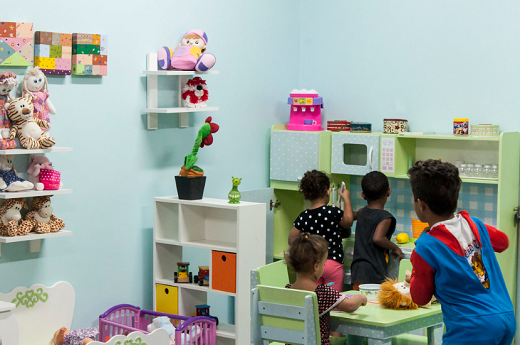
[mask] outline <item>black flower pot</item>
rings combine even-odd
[[[178,194],[178,198],[184,200],[195,200],[202,199],[206,178],[206,176],[190,177],[179,176],[175,176],[176,185]]]

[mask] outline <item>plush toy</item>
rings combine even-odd
[[[19,82],[16,79],[16,74],[6,71],[5,71],[0,74],[0,149],[8,149],[16,147],[16,141],[9,139],[9,133],[11,126],[11,122],[7,115],[7,106],[12,99],[10,93],[13,89],[17,87]]]
[[[195,78],[188,80],[185,87],[182,90],[182,95],[181,95],[184,107],[196,108],[200,108],[207,107],[208,93],[206,81],[199,77],[195,77]]]
[[[161,328],[165,329],[168,333],[170,340],[170,342],[174,343],[175,341],[175,329],[170,320],[171,319],[166,316],[161,316],[153,319],[152,323],[150,323],[147,327],[148,332],[152,333],[151,332],[156,329]]]
[[[53,215],[53,209],[51,205],[50,196],[40,196],[32,199],[30,212],[26,215],[26,219],[30,221],[33,225],[33,231],[37,233],[42,233],[57,232],[61,230],[65,227],[65,223],[59,218]]]
[[[49,128],[49,123],[44,120],[36,119],[33,112],[34,108],[30,95],[28,93],[26,96],[13,100],[9,105],[7,111],[9,118],[16,122],[10,132],[9,139],[14,139],[17,133],[21,145],[27,149],[44,149],[52,147],[55,143],[54,138],[50,137],[39,128],[42,127]]]
[[[160,68],[165,69],[174,69],[187,70],[206,71],[210,69],[214,66],[216,60],[214,54],[205,53],[208,39],[206,33],[202,30],[189,30],[183,37],[179,46],[173,50],[169,47],[165,46],[159,49],[158,54],[158,63]]]
[[[33,229],[33,224],[29,221],[23,220],[20,212],[22,208],[27,208],[24,198],[19,198],[15,199],[8,199],[0,208],[0,236],[9,236],[11,237],[19,235],[20,236],[27,235]]]
[[[49,98],[47,78],[43,72],[37,67],[28,70],[27,74],[24,76],[22,85],[23,95],[29,94],[31,96],[34,107],[34,113],[36,118],[48,122],[49,126],[42,126],[42,130],[46,132],[50,129],[50,118],[49,113],[54,115],[56,112],[55,108]]]
[[[80,329],[72,331],[69,330],[65,327],[63,327],[58,330],[55,333],[52,340],[52,345],[85,345],[95,340],[99,333],[96,328],[90,328]]]
[[[410,283],[411,272],[407,270],[406,273],[406,279],[402,282],[397,282],[397,280],[388,279],[383,283],[381,285],[381,290],[377,296],[380,304],[387,308],[398,310],[402,309],[407,310],[416,309],[420,306],[413,302],[410,292]],[[432,299],[428,304],[420,307],[429,307],[433,301],[437,301],[433,296]]]
[[[44,176],[47,171],[54,171],[52,164],[47,157],[38,155],[34,155],[36,156],[31,156],[29,167],[27,172],[30,176],[29,179],[34,185],[36,190],[40,191],[46,189],[60,189],[64,184],[60,181],[57,182],[57,188],[49,188],[49,185],[45,186],[46,183],[42,183],[40,180],[40,175],[44,180]]]
[[[0,190],[9,192],[13,192],[27,190],[34,188],[34,184],[19,177],[18,176],[14,167],[13,159],[13,155],[0,155]]]

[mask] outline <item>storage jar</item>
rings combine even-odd
[[[401,132],[408,132],[408,128],[407,121],[406,119],[384,119],[384,128],[383,132],[385,133],[392,134],[397,134]]]

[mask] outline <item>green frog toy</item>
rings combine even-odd
[[[240,203],[241,195],[239,191],[238,190],[238,185],[240,185],[242,178],[234,178],[232,175],[232,189],[229,193],[228,195],[229,203],[232,204],[236,204]]]

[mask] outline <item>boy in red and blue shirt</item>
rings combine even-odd
[[[418,161],[408,170],[413,195],[415,212],[420,220],[430,225],[416,242],[416,247],[411,256],[413,268],[410,284],[410,291],[413,301],[419,305],[426,305],[434,295],[441,304],[446,331],[443,337],[443,345],[459,345],[470,344],[474,345],[511,344],[516,330],[516,322],[513,308],[495,253],[505,251],[509,245],[507,235],[491,226],[483,224],[479,219],[472,217],[465,211],[455,214],[461,182],[457,168],[451,164],[436,160]]]

